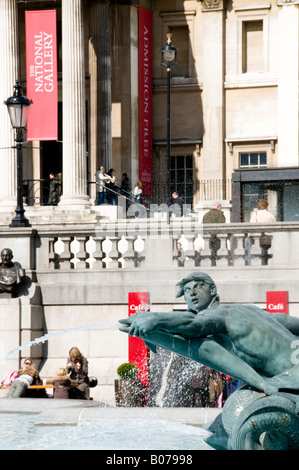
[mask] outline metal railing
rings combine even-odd
[[[50,179],[29,179],[23,180],[23,195],[25,203],[29,206],[38,206],[53,205],[57,205],[60,199],[62,192],[62,181],[56,177],[54,180]]]
[[[224,200],[231,200],[231,180],[207,180],[171,183],[171,191],[176,191],[183,197],[185,204],[189,204],[192,209],[198,201]],[[53,187],[53,180],[47,179],[29,179],[23,180],[23,186],[24,202],[29,206],[36,206],[55,205],[59,202],[62,191],[62,181],[56,178],[56,191],[51,192],[51,187]],[[158,181],[158,182],[143,183],[143,204],[147,209],[150,204],[166,204],[168,200],[166,186],[165,182]],[[130,193],[117,188],[113,189],[106,187],[107,203],[120,196],[124,197],[130,202],[135,202]],[[96,185],[94,181],[87,182],[87,194],[91,197],[95,197],[95,204],[97,204]]]

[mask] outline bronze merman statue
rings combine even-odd
[[[219,298],[214,281],[205,273],[195,272],[178,283],[179,289],[177,297],[184,296],[188,307],[188,311],[174,312],[139,312],[125,319],[119,320],[122,325],[121,330],[132,336],[136,336],[142,338],[147,346],[154,352],[156,346],[161,346],[240,380],[257,391],[269,395],[277,395],[278,391],[282,391],[292,396],[292,402],[296,403],[295,407],[299,407],[298,393],[299,389],[299,361],[294,360],[294,349],[299,343],[299,319],[285,314],[271,314],[252,305],[232,304],[220,304]],[[299,436],[292,448],[299,446]]]

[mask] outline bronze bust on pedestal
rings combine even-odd
[[[13,262],[12,263],[13,253],[10,248],[4,248],[1,252],[0,275],[0,297],[15,297],[17,294],[19,284],[20,284],[25,276],[25,270]]]

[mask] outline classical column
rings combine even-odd
[[[299,158],[299,138],[298,134],[299,130],[298,86],[299,74],[299,45],[298,41],[299,33],[299,8],[298,1],[292,0],[282,0],[277,2],[279,7],[278,20],[278,52],[277,63],[279,64],[278,71],[278,165],[283,167],[290,166],[298,166]]]
[[[214,179],[221,180],[226,177],[223,173],[225,165],[223,164],[224,152],[223,148],[224,130],[224,114],[223,110],[224,102],[223,84],[224,76],[224,57],[223,50],[224,44],[223,40],[224,10],[224,0],[205,0],[202,2],[203,42],[203,65],[202,69],[203,81],[203,91],[202,95],[203,105],[204,129],[202,155],[203,159],[202,174],[202,179]]]
[[[14,210],[16,206],[16,150],[12,148],[15,144],[14,132],[12,128],[8,113],[7,108],[3,103],[7,98],[13,95],[16,80],[21,78],[19,77],[18,56],[18,44],[17,35],[18,31],[17,0],[0,0],[0,51],[1,63],[0,86],[0,97],[1,102],[0,111],[0,120],[1,124],[0,129],[0,199],[1,213],[6,210],[9,212]]]
[[[101,164],[108,170],[112,165],[112,148],[111,125],[111,67],[110,26],[109,3],[105,1],[90,4],[90,28],[89,51],[90,93],[90,165],[90,180],[95,180],[95,173]]]
[[[86,140],[86,115],[85,82],[84,37],[83,21],[82,0],[62,0],[62,38],[63,72],[63,193],[59,206],[73,206],[80,210],[80,206],[86,206],[90,205],[89,198],[87,194],[87,163]]]

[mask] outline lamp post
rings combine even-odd
[[[17,81],[14,87],[14,95],[4,102],[7,107],[12,126],[16,131],[16,137],[15,137],[17,153],[17,206],[15,212],[17,213],[11,222],[10,227],[29,227],[30,223],[24,214],[25,211],[23,205],[22,168],[22,154],[23,132],[26,126],[30,106],[33,102],[22,94],[22,88]]]
[[[177,64],[176,59],[177,53],[177,49],[172,44],[172,34],[168,32],[167,37],[167,42],[165,46],[161,50],[162,56],[162,60],[161,65],[166,67],[167,73],[167,203],[169,209],[170,203],[170,87],[171,69]],[[170,221],[170,214],[168,209],[167,218],[168,224]]]

